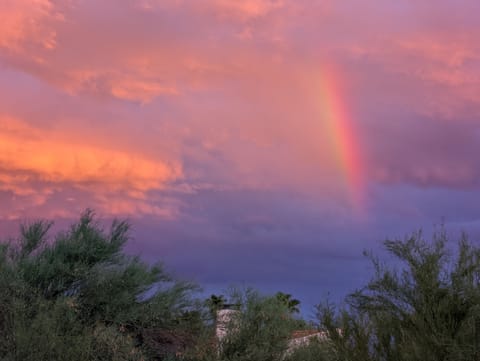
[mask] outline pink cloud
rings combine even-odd
[[[97,96],[107,96],[146,103],[160,96],[169,96],[200,87],[222,77],[240,72],[249,64],[240,64],[241,58],[258,58],[255,54],[235,48],[235,44],[224,46],[231,40],[218,38],[221,31],[228,31],[237,44],[245,28],[223,21],[223,16],[254,18],[267,15],[275,9],[283,9],[283,2],[270,0],[253,0],[236,4],[219,0],[215,1],[191,2],[175,1],[169,2],[125,3],[123,9],[112,2],[94,3],[89,1],[74,3],[70,7],[61,2],[48,5],[49,12],[38,17],[38,25],[50,29],[55,38],[55,49],[30,49],[27,43],[19,43],[18,53],[4,53],[4,61],[10,66],[21,69],[73,94],[88,93]],[[152,14],[148,12],[158,9],[162,10],[162,16],[182,16],[193,19],[191,26],[188,21],[163,25],[154,19],[158,12]],[[109,15],[107,24],[94,13]],[[53,24],[51,19],[56,19],[62,13],[62,21]],[[23,12],[18,4],[16,12]],[[232,52],[225,57],[225,50]],[[254,25],[249,24],[250,31]]]
[[[465,2],[467,10],[448,1],[442,1],[433,9],[417,2],[396,3],[355,1],[339,2],[252,0],[243,1],[205,0],[77,1],[11,1],[0,6],[6,20],[0,25],[0,61],[11,77],[0,90],[4,100],[1,122],[10,127],[3,137],[3,190],[25,197],[34,189],[27,177],[56,186],[70,184],[83,192],[96,183],[97,203],[108,204],[97,195],[112,187],[117,193],[129,191],[128,200],[114,199],[112,210],[140,209],[161,214],[145,197],[151,190],[161,190],[176,181],[193,192],[205,186],[218,189],[292,189],[316,196],[346,197],[341,170],[330,146],[331,140],[321,115],[318,85],[325,63],[334,63],[345,81],[341,104],[350,112],[368,161],[365,171],[371,182],[458,185],[471,184],[473,159],[439,158],[440,152],[416,158],[415,153],[423,151],[421,133],[407,156],[397,147],[379,141],[371,129],[382,129],[382,123],[388,122],[390,142],[418,129],[419,123],[393,125],[388,115],[395,114],[401,123],[406,117],[427,118],[444,130],[444,120],[474,122],[480,111],[479,49],[473,2]],[[84,143],[89,127],[102,134]],[[42,90],[35,93],[29,88],[33,82]],[[454,169],[458,180],[449,176],[448,169]],[[15,81],[15,76],[22,77],[25,86]],[[453,11],[457,20],[448,20]],[[39,130],[46,123],[50,128]]]
[[[56,45],[56,33],[54,23],[63,19],[61,13],[56,11],[54,3],[49,0],[4,0],[0,6],[0,12],[2,15],[2,21],[0,25],[0,47],[6,48],[14,52],[21,51],[22,47],[30,45],[39,45],[46,49],[53,49]]]
[[[212,1],[206,1],[207,6],[212,5],[217,8],[220,15],[237,18],[244,20],[261,17],[266,15],[272,11],[281,8],[285,5],[285,1],[281,0],[247,0],[239,2],[234,2],[226,0],[214,0]]]

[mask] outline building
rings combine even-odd
[[[296,330],[292,332],[289,340],[286,353],[288,354],[292,352],[297,348],[308,345],[312,340],[324,341],[328,339],[326,332],[310,329],[312,330]],[[223,309],[217,311],[216,322],[216,339],[219,344],[226,337],[230,328],[235,322],[235,317],[238,317],[240,311],[231,308],[231,305],[225,305]]]

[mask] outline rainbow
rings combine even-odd
[[[331,148],[344,179],[346,188],[353,207],[357,211],[361,211],[364,206],[364,191],[363,166],[361,150],[356,136],[357,132],[351,119],[344,101],[344,95],[342,91],[342,82],[337,71],[330,66],[325,68],[321,74],[320,81],[320,115],[326,132],[329,136]]]

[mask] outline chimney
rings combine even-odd
[[[238,309],[238,305],[230,304],[225,304],[222,309],[218,310],[216,314],[216,339],[220,342],[227,336],[229,329],[235,321],[235,319],[238,315],[240,311]]]

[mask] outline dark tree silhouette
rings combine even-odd
[[[292,295],[281,292],[277,292],[275,296],[277,299],[279,301],[286,306],[290,313],[299,313],[300,311],[299,307],[298,306],[300,305],[300,301],[296,299],[292,298]]]

